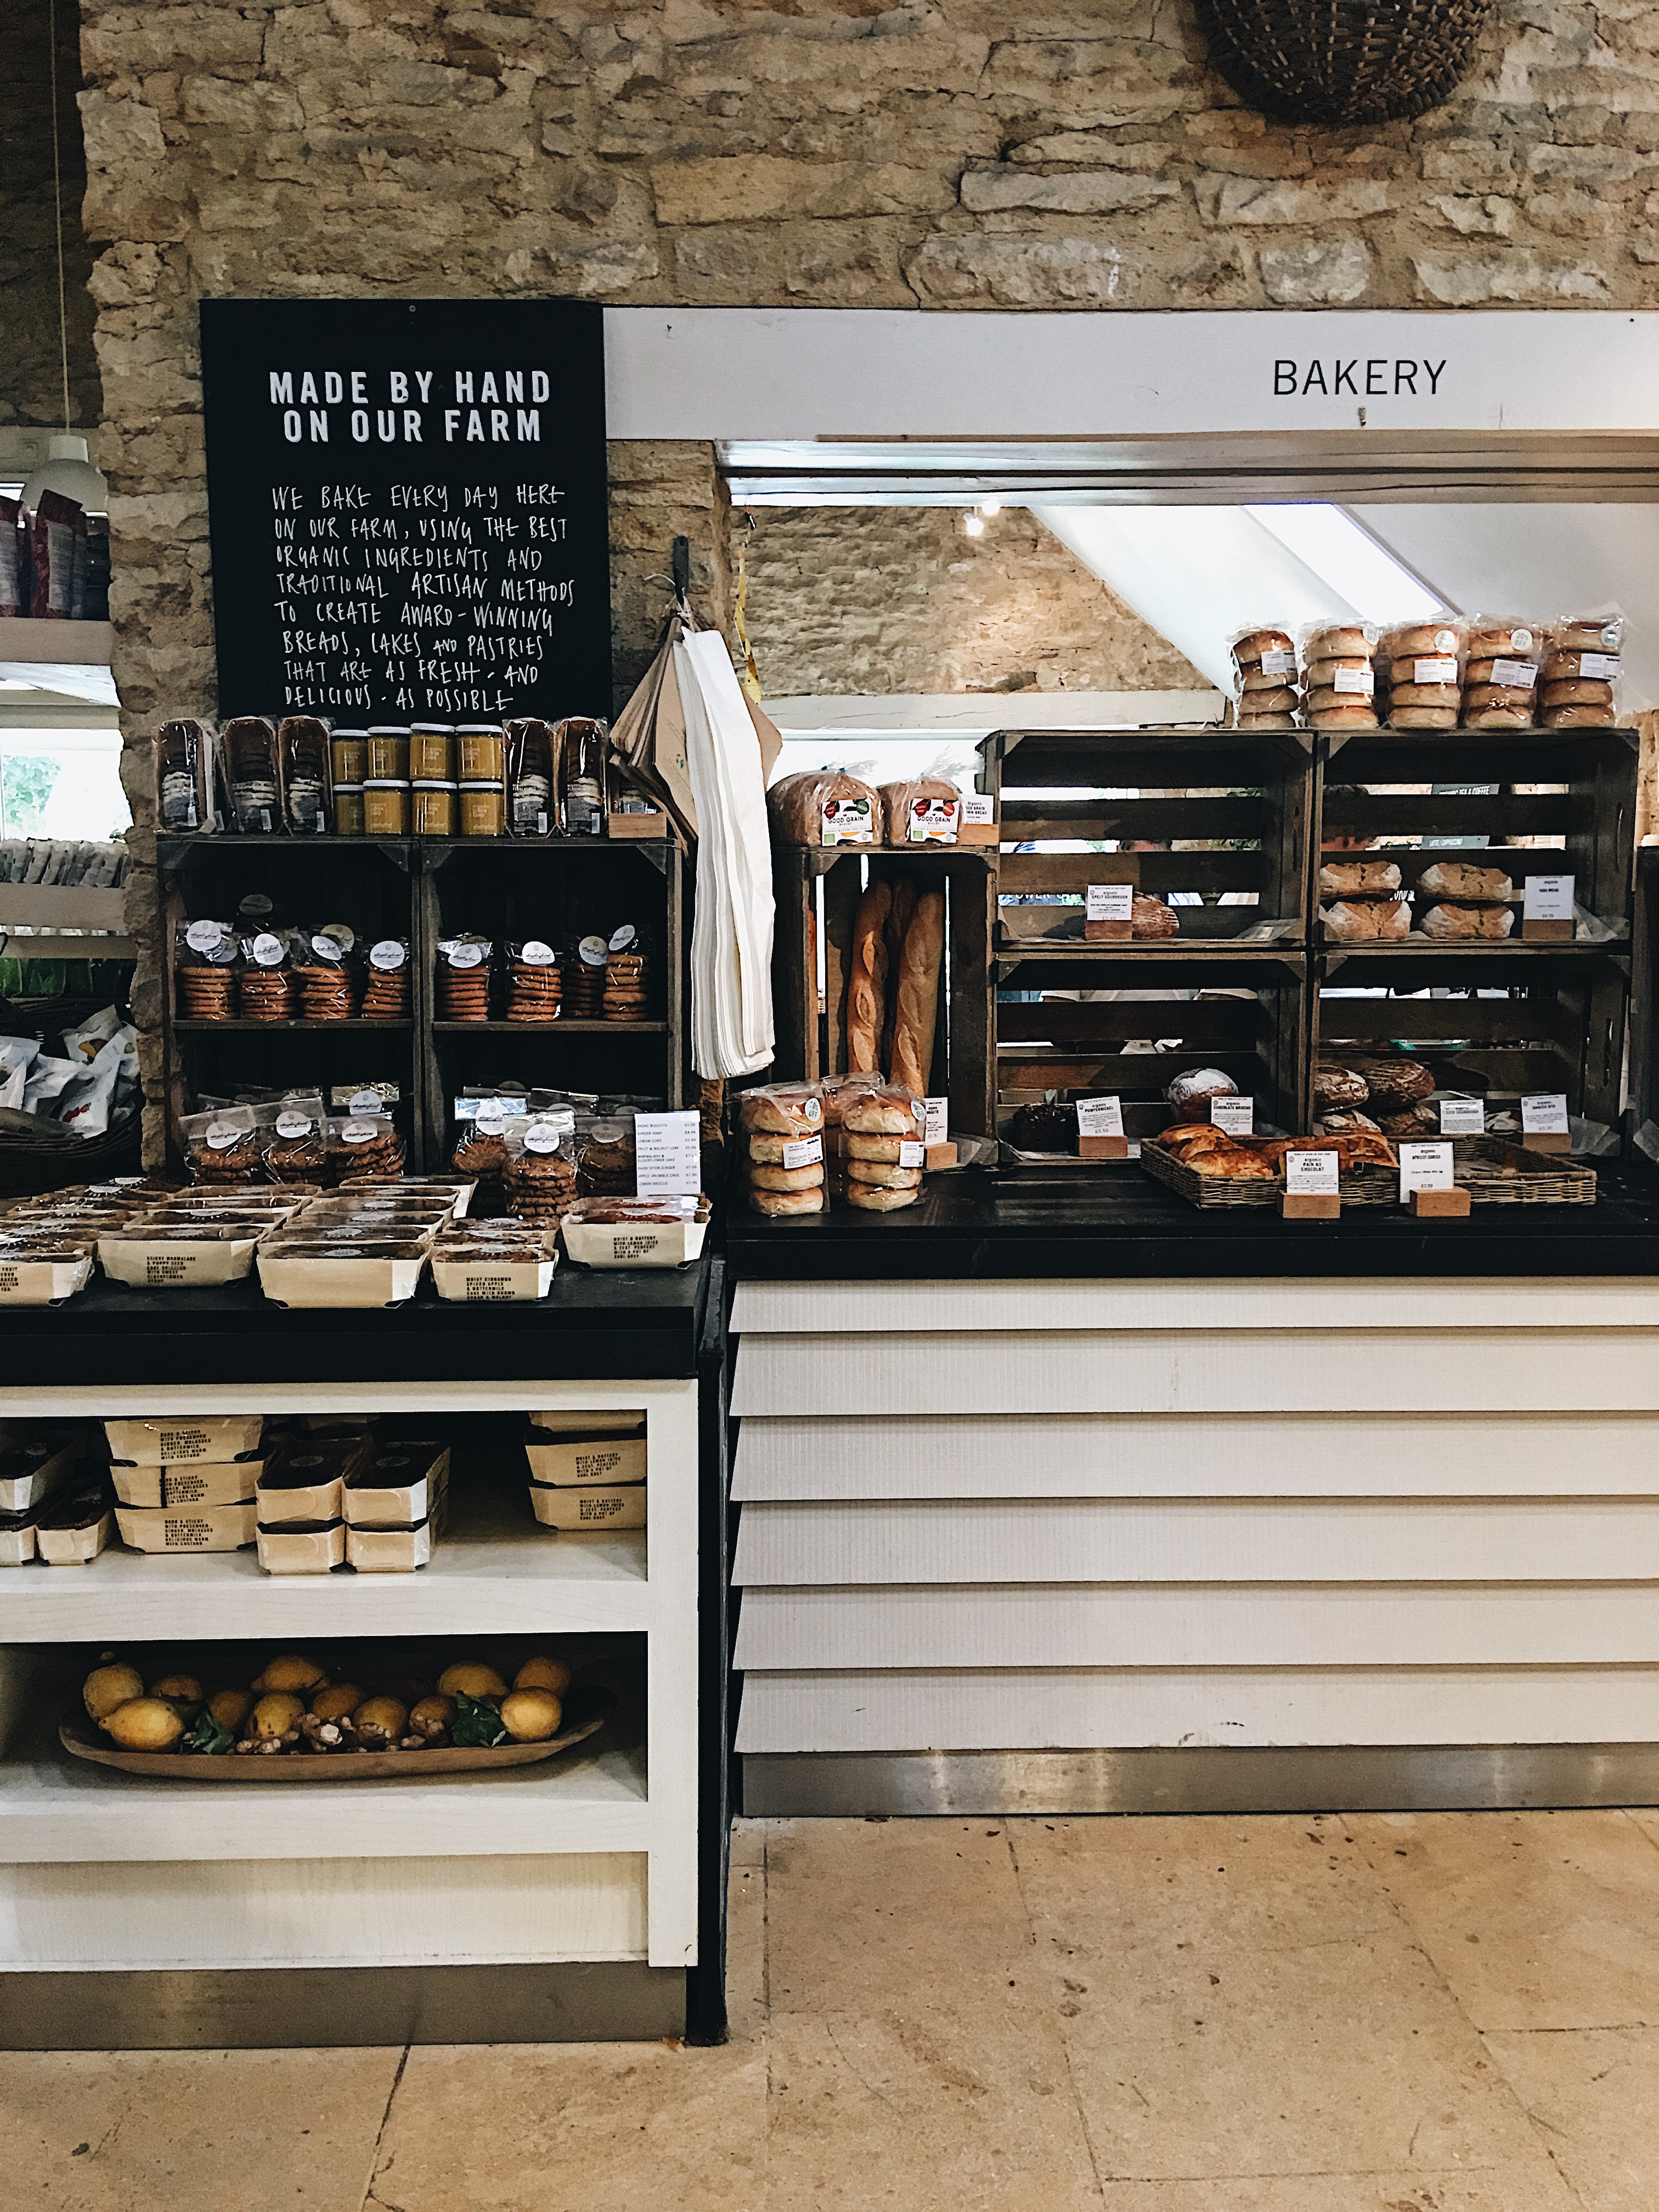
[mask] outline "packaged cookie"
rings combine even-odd
[[[514,836],[547,836],[556,828],[555,799],[558,781],[559,743],[556,730],[538,717],[512,720],[506,726],[505,741],[508,794],[507,829]]]
[[[563,989],[563,1008],[567,1019],[598,1019],[602,1018],[605,968],[611,953],[606,938],[588,934],[566,955],[561,964]]]
[[[634,1195],[637,1187],[636,1146],[631,1115],[614,1115],[589,1121],[580,1127],[576,1139],[579,1193],[584,1197],[605,1194]]]
[[[337,1183],[348,1179],[380,1182],[397,1180],[402,1174],[405,1158],[404,1145],[388,1114],[349,1113],[345,1117],[326,1121],[325,1135],[329,1180]]]
[[[278,1023],[294,1018],[298,1010],[298,987],[290,941],[284,934],[262,928],[243,937],[240,942],[241,963],[238,978],[238,1012],[242,1019]]]
[[[509,1212],[522,1220],[556,1223],[577,1197],[577,1162],[573,1156],[574,1116],[549,1115],[533,1117],[506,1132],[507,1164],[503,1178],[503,1191]]]
[[[361,1002],[361,970],[350,956],[351,945],[331,930],[303,932],[295,964],[303,1018],[319,1020],[344,1020],[356,1018]]]
[[[234,927],[228,922],[204,918],[182,923],[174,939],[174,966],[177,1000],[180,1018],[195,1021],[224,1021],[235,1016],[238,973],[241,959],[240,942]]]
[[[558,1019],[562,1012],[562,981],[555,948],[544,939],[533,939],[508,943],[506,949],[507,1020],[516,1023],[544,1024]]]
[[[179,1143],[191,1181],[203,1185],[254,1184],[263,1180],[263,1141],[258,1110],[250,1106],[225,1106],[181,1117],[179,1126]]]
[[[261,1155],[265,1177],[273,1184],[318,1184],[323,1180],[327,1158],[325,1111],[319,1093],[289,1093],[276,1106]]]
[[[163,723],[155,739],[158,825],[164,833],[215,829],[214,762],[215,750],[211,727],[205,720],[179,717]]]
[[[436,1006],[437,1019],[446,1022],[484,1022],[489,1019],[493,941],[469,932],[442,939],[438,945]]]
[[[641,1021],[647,1018],[647,983],[648,964],[634,924],[622,924],[608,939],[602,1000],[602,1018],[610,1021]]]
[[[385,938],[375,940],[369,947],[360,1013],[364,1019],[407,1021],[411,1016],[411,981],[409,940],[400,938]]]

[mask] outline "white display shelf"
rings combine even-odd
[[[0,1571],[0,1610],[8,1638],[21,1642],[178,1640],[183,1628],[194,1639],[407,1635],[562,1634],[646,1631],[650,1626],[646,1531],[557,1535],[536,1525],[526,1504],[487,1494],[452,1496],[451,1524],[426,1568],[409,1574],[270,1576],[260,1569],[253,1549],[198,1556],[138,1553],[113,1545],[88,1566],[27,1565]]]
[[[61,1748],[50,1725],[35,1725],[15,1757],[0,1762],[0,1864],[175,1862],[186,1853],[191,1860],[447,1856],[645,1852],[649,1846],[645,1748],[612,1742],[610,1726],[587,1742],[544,1764],[421,1780],[249,1784],[152,1781],[75,1759]]]

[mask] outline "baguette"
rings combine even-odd
[[[891,1071],[894,1084],[925,1097],[933,1062],[939,976],[943,951],[945,901],[942,891],[928,891],[919,896],[905,938],[895,995],[896,1011]]]
[[[849,1068],[855,1073],[875,1073],[884,1024],[888,960],[884,927],[892,897],[892,885],[886,882],[872,883],[861,896],[855,915],[847,1008],[847,1044]]]
[[[900,974],[905,939],[915,908],[918,894],[915,880],[907,875],[893,880],[891,900],[884,929],[887,957],[887,973],[892,985],[887,993],[878,1063],[882,1069],[890,1071],[892,1066]]]

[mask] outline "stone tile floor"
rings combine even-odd
[[[1395,1816],[744,1822],[733,1837],[731,2045],[715,2051],[644,2045],[0,2056],[0,2202],[25,2212],[1652,2212],[1659,2203],[1659,1814],[1601,1812]]]

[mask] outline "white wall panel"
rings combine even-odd
[[[1405,1668],[1277,1669],[1229,1667],[1179,1671],[1079,1669],[750,1674],[744,1678],[738,1741],[739,1753],[1208,1746],[1659,1741],[1659,1669],[1646,1668]]]
[[[1659,1407],[1659,1329],[1565,1329],[1547,1333],[1496,1330],[1364,1331],[1335,1343],[1316,1331],[1264,1334],[1012,1332],[994,1338],[901,1333],[856,1339],[748,1336],[739,1344],[732,1404],[738,1415],[1106,1412],[1556,1411],[1584,1407],[1620,1413]]]
[[[1129,1329],[1371,1329],[1378,1328],[1659,1328],[1659,1280],[1645,1278],[1522,1278],[1147,1279],[1066,1279],[866,1281],[739,1285],[734,1295],[733,1328],[743,1334],[788,1334]]]
[[[739,1428],[732,1494],[738,1500],[1192,1496],[1659,1495],[1659,1413],[1370,1414],[1362,1427],[1345,1416],[1214,1413],[1194,1416],[1115,1413],[1096,1415],[955,1415],[749,1418]]]
[[[750,1504],[743,1512],[733,1577],[740,1585],[822,1585],[1040,1582],[1391,1582],[1620,1581],[1659,1577],[1659,1500],[1200,1500],[964,1501]]]
[[[1559,1583],[1502,1586],[1322,1584],[1261,1586],[1166,1584],[897,1585],[874,1589],[749,1589],[743,1594],[736,1656],[738,1668],[1099,1666],[1138,1667],[1659,1664],[1659,1594],[1648,1583]]]

